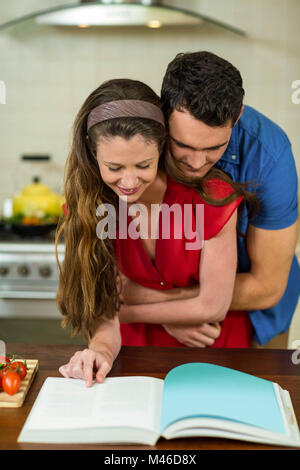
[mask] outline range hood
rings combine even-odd
[[[162,0],[100,0],[96,1],[86,0],[82,0],[75,3],[71,3],[41,10],[32,13],[15,19],[0,25],[0,31],[25,21],[34,19],[37,23],[46,25],[69,26],[85,27],[94,26],[146,26],[156,28],[173,25],[179,26],[184,25],[199,25],[205,21],[212,23],[240,35],[245,35],[244,31],[227,24],[201,14],[197,12],[191,11],[182,8],[166,5]]]

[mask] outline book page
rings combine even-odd
[[[151,428],[159,432],[161,413],[161,404],[163,385],[163,380],[149,377],[122,377],[120,378],[106,378],[103,384],[94,383],[92,387],[86,387],[85,381],[79,379],[61,378],[47,378],[39,394],[26,423],[26,428],[46,430],[73,429],[113,426],[122,426]]]
[[[161,433],[173,423],[181,419],[197,417],[221,419],[258,427],[265,430],[285,434],[285,428],[281,412],[272,382],[235,370],[213,364],[199,363],[192,363],[179,366],[168,373],[165,380],[162,409]]]
[[[107,378],[103,387],[99,386],[97,392],[97,397],[94,409],[96,423],[106,426],[111,425],[138,427],[150,428],[159,432],[161,413],[161,405],[163,385],[163,380],[150,377],[120,377],[118,378]]]

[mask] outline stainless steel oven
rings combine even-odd
[[[58,344],[74,344],[79,345],[87,344],[81,334],[72,338],[71,327],[61,328],[62,316],[56,305],[56,293],[58,285],[59,273],[55,253],[54,235],[53,231],[45,235],[37,237],[23,237],[11,232],[0,228],[0,337],[4,342],[17,343],[32,343],[53,345]],[[60,263],[64,258],[64,243],[58,245],[58,252]]]
[[[0,318],[62,318],[56,306],[56,293],[58,285],[59,272],[56,259],[54,239],[20,239],[18,238],[6,240],[0,239]],[[58,249],[60,263],[63,261],[64,253],[64,245],[60,244]]]

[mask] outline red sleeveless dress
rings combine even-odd
[[[131,238],[121,239],[117,236],[115,243],[116,257],[120,270],[129,278],[137,283],[146,287],[159,290],[170,289],[178,287],[189,287],[199,283],[199,265],[201,253],[201,249],[186,249],[186,243],[191,243],[192,241],[189,235],[178,238],[177,233],[178,218],[170,217],[170,231],[169,238],[163,238],[162,225],[162,215],[160,212],[159,225],[159,235],[156,241],[155,260],[152,262],[140,238],[135,239]],[[184,205],[188,204],[192,207],[190,215],[192,229],[195,234],[197,218],[196,206],[200,204],[204,204],[204,228],[203,239],[208,240],[213,237],[221,230],[237,208],[243,198],[237,200],[224,206],[213,206],[204,202],[196,191],[172,180],[167,175],[167,187],[163,202],[170,207],[174,204],[180,205],[182,212],[182,225],[184,220]],[[121,324],[122,345],[148,346],[186,347],[168,334],[160,324],[139,323]],[[229,311],[221,325],[221,334],[211,347],[245,348],[250,346],[253,330],[248,314],[243,311]],[[217,198],[223,198],[233,191],[230,185],[220,180],[215,179],[208,183],[209,191]],[[133,220],[127,215],[127,227]]]

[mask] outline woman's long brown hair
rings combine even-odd
[[[161,107],[160,99],[150,87],[138,81],[126,79],[118,79],[105,82],[90,94],[77,114],[73,127],[73,138],[65,169],[64,180],[64,194],[66,202],[66,217],[61,220],[56,235],[56,255],[60,272],[57,296],[57,304],[63,316],[62,326],[71,325],[73,336],[81,331],[87,341],[91,340],[100,318],[112,319],[120,308],[118,288],[118,270],[115,258],[113,241],[108,238],[102,239],[97,237],[96,230],[99,219],[96,215],[96,210],[99,205],[108,203],[117,206],[118,196],[102,181],[96,157],[97,142],[101,136],[109,137],[120,136],[128,140],[135,135],[141,135],[147,141],[156,143],[160,154],[165,155],[160,160],[160,168],[164,167],[172,178],[196,189],[206,202],[216,205],[223,205],[243,195],[247,201],[253,202],[254,194],[246,192],[243,186],[233,182],[222,170],[214,169],[204,179],[192,181],[183,175],[166,149],[166,129],[159,123],[150,119],[134,118],[120,118],[108,120],[95,125],[87,132],[87,121],[89,113],[97,106],[107,102],[125,99],[144,100]],[[234,188],[234,192],[224,200],[214,200],[206,190],[205,181],[212,177],[217,177],[229,183]],[[60,264],[58,256],[58,242],[63,235],[65,247],[64,261]]]
[[[101,136],[107,137],[120,136],[128,140],[135,135],[141,135],[147,141],[156,142],[160,153],[162,153],[166,138],[166,131],[163,125],[150,119],[134,118],[120,118],[108,120],[95,125],[87,132],[88,115],[94,108],[103,103],[125,99],[144,100],[161,107],[160,99],[150,87],[138,81],[126,79],[118,79],[105,82],[90,94],[77,114],[73,127],[73,138],[65,169],[64,182],[64,191],[67,215],[61,222],[56,235],[56,256],[60,271],[57,299],[58,307],[65,318],[62,322],[63,328],[71,323],[73,336],[81,331],[86,339],[90,339],[100,318],[113,318],[120,306],[117,284],[118,271],[115,260],[113,240],[97,238],[96,229],[99,219],[96,215],[96,210],[99,205],[107,203],[117,205],[117,196],[102,180],[96,158],[97,142]],[[65,246],[64,262],[59,263],[57,245],[63,235]]]

